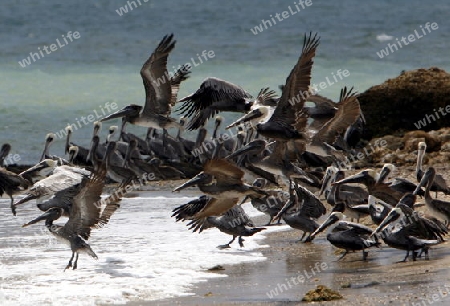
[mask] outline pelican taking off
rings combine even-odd
[[[141,126],[159,129],[166,129],[172,127],[180,127],[177,121],[170,117],[172,105],[177,101],[172,99],[173,94],[178,92],[179,85],[172,87],[172,80],[168,78],[167,65],[167,59],[169,54],[173,49],[175,45],[175,41],[173,41],[173,34],[164,36],[158,46],[145,63],[144,63],[140,72],[144,85],[146,97],[145,106],[143,107],[139,105],[132,104],[100,120],[105,121],[111,119],[125,117],[125,122]],[[183,72],[184,76],[188,73],[187,66]],[[185,78],[181,77],[180,82]]]

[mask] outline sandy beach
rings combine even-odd
[[[416,261],[398,262],[404,259],[405,251],[394,249],[383,244],[381,248],[370,248],[367,262],[362,260],[361,252],[348,254],[344,259],[337,261],[341,253],[327,241],[323,233],[311,243],[298,242],[301,233],[285,226],[286,230],[269,234],[261,243],[271,247],[259,249],[268,260],[260,262],[247,263],[235,265],[223,265],[223,270],[217,270],[213,272],[227,275],[227,277],[210,279],[206,282],[198,283],[193,287],[191,296],[148,302],[132,302],[127,305],[289,305],[308,304],[302,301],[305,293],[319,285],[324,285],[340,293],[344,299],[334,301],[315,303],[322,305],[447,305],[450,301],[450,250],[448,241],[432,248],[430,252],[430,260],[420,258]],[[399,176],[412,179],[414,167],[406,167],[400,170]],[[268,221],[266,215],[254,219],[255,223],[261,225]],[[170,188],[178,182],[168,182],[164,184],[159,184],[160,188]],[[364,219],[360,222],[370,225],[369,219]],[[424,202],[419,198],[418,203]],[[445,169],[440,167],[441,173]]]

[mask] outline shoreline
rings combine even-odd
[[[343,260],[337,261],[339,255],[322,234],[313,243],[307,244],[296,242],[300,239],[299,231],[291,229],[267,234],[262,242],[271,247],[258,249],[267,259],[263,261],[223,266],[224,270],[213,272],[228,276],[221,278],[211,278],[204,282],[194,284],[191,291],[193,295],[153,301],[132,301],[126,305],[219,305],[289,305],[308,304],[301,301],[306,292],[321,284],[339,292],[344,298],[340,300],[314,303],[320,305],[370,305],[424,305],[430,305],[429,300],[438,305],[446,305],[450,300],[450,251],[448,247],[449,241],[430,249],[430,260],[419,259],[415,262],[409,261],[402,263],[397,262],[404,258],[405,252],[384,246],[380,249],[370,249],[367,263],[362,260],[361,252],[348,254]],[[314,275],[310,271],[318,264],[326,263],[327,268]],[[300,274],[304,276],[305,282],[295,285],[291,278],[299,278]],[[284,288],[277,295],[272,294],[275,289]],[[271,292],[273,297],[269,297]]]

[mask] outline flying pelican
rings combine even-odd
[[[104,201],[101,201],[101,194],[103,189],[106,171],[103,167],[96,172],[88,179],[83,179],[82,187],[78,193],[73,199],[73,203],[70,209],[69,219],[64,226],[53,224],[63,213],[63,208],[52,208],[36,219],[22,226],[24,227],[42,220],[46,220],[45,225],[52,234],[70,244],[72,252],[72,255],[68,264],[64,270],[71,268],[76,269],[78,260],[79,253],[84,252],[96,259],[98,258],[89,245],[84,241],[90,238],[91,229],[101,227],[107,223],[112,215],[118,208],[117,200],[111,197]],[[74,256],[76,260],[73,262]]]
[[[251,127],[254,128],[258,123],[262,123],[271,116],[274,110],[274,106],[268,105],[267,101],[272,101],[276,96],[275,91],[271,90],[268,88],[264,88],[259,92],[255,101],[252,105],[248,113],[242,117],[232,123],[225,128],[229,129],[235,126],[240,125],[244,123],[249,122]]]
[[[196,92],[181,99],[178,101],[183,103],[179,110],[183,115],[191,119],[186,128],[189,130],[194,130],[204,126],[209,118],[213,117],[222,111],[239,112],[246,112],[250,110],[252,103],[249,99],[252,98],[250,94],[240,87],[236,85],[218,78],[211,77],[204,80]]]
[[[374,246],[378,246],[379,242],[368,237],[372,233],[372,229],[366,226],[356,223],[344,221],[345,217],[343,213],[339,212],[332,212],[330,215],[310,237],[305,242],[309,242],[313,240],[317,234],[321,232],[328,227],[326,239],[334,246],[345,250],[344,254],[339,259],[339,260],[346,256],[349,251],[363,250],[363,260],[367,260],[368,253],[364,249]]]
[[[204,166],[204,170],[193,178],[176,188],[172,191],[179,191],[187,187],[197,185],[202,192],[209,196],[213,197],[204,208],[196,214],[196,219],[203,217],[214,216],[220,215],[238,203],[239,199],[248,195],[268,195],[265,191],[245,183],[243,181],[244,172],[229,161],[222,159],[214,159],[206,162]],[[215,183],[212,182],[215,177]]]
[[[138,105],[132,104],[100,120],[104,121],[115,118],[126,117],[126,122],[136,125],[158,129],[174,127],[180,127],[177,121],[169,116],[171,113],[171,109],[174,104],[172,100],[173,91],[171,81],[168,77],[167,66],[167,60],[168,56],[175,46],[175,41],[173,41],[173,34],[164,36],[158,46],[148,59],[143,65],[140,73],[143,80],[146,96],[145,107]]]
[[[379,236],[383,239],[385,243],[394,248],[406,250],[408,252],[402,262],[406,261],[409,256],[410,251],[413,251],[413,261],[415,261],[417,256],[416,250],[422,249],[425,254],[425,258],[428,259],[428,248],[443,241],[443,236],[447,233],[447,229],[437,220],[431,220],[421,216],[411,208],[400,201],[389,213],[378,227],[372,232],[371,237],[381,232]],[[415,200],[415,195],[407,194],[410,196]],[[389,223],[392,226],[388,227]]]
[[[238,237],[238,240],[240,247],[244,247],[244,241],[243,236],[251,236],[265,229],[262,227],[255,227],[253,223],[243,209],[239,206],[234,206],[222,215],[220,216],[211,216],[201,220],[193,220],[187,224],[193,231],[201,233],[203,230],[214,227],[225,233],[233,236],[232,240],[226,244],[217,247],[221,249],[230,248],[230,244]],[[201,196],[201,197],[190,202],[184,205],[184,211],[188,211],[187,206],[206,205],[211,198],[207,196]],[[175,213],[171,216],[176,216],[176,221],[183,220],[190,220],[192,216],[184,215],[183,219]]]
[[[427,147],[425,142],[419,142],[418,147],[418,154],[417,158],[416,171],[417,181],[420,182],[424,174],[424,172],[422,168],[423,160],[426,150]],[[437,197],[437,192],[440,191],[449,196],[450,192],[450,187],[448,187],[446,182],[444,178],[440,175],[436,173],[433,184],[431,187],[431,191],[435,191]]]
[[[430,209],[430,212],[438,218],[444,220],[447,227],[450,223],[450,202],[445,201],[431,198],[430,192],[436,173],[435,169],[433,167],[429,167],[427,171],[424,174],[419,185],[418,184],[417,188],[414,192],[416,195],[420,188],[426,184],[425,193],[425,202],[426,206]]]
[[[31,188],[26,191],[26,196],[14,203],[12,207],[12,211],[15,216],[16,214],[16,207],[21,204],[23,204],[33,199],[41,200],[43,198],[51,196],[57,192],[68,188],[81,183],[82,179],[88,177],[92,172],[80,168],[64,165],[57,167],[53,168],[53,171],[51,175],[35,183]],[[43,160],[49,164],[56,163],[55,161],[51,160]]]

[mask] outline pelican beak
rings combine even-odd
[[[172,192],[176,192],[191,186],[195,186],[195,185],[203,183],[208,181],[209,175],[208,175],[203,172],[202,172],[197,175],[183,184],[175,188]]]
[[[46,220],[52,216],[52,212],[50,211],[48,211],[43,214],[35,219],[23,225],[22,226],[22,227],[26,227],[28,226],[44,220]]]
[[[135,108],[133,107],[127,106],[122,109],[115,112],[105,117],[100,120],[101,122],[106,121],[112,119],[126,117],[133,117],[139,115],[139,111]]]
[[[261,117],[262,115],[261,111],[258,109],[254,109],[256,110],[253,110],[249,113],[226,127],[227,130],[242,123],[247,122],[253,119]]]
[[[400,215],[394,208],[385,218],[375,230],[371,233],[370,237],[371,237],[377,233],[378,233],[383,230],[386,226],[396,220],[400,217]]]
[[[364,179],[369,175],[365,172],[361,172],[343,179],[338,181],[332,184],[337,184],[354,183],[360,183],[364,181]]]
[[[333,224],[339,220],[336,216],[332,213],[311,235],[304,241],[307,242],[311,242],[315,237],[318,234],[324,230],[329,226]]]
[[[251,151],[255,149],[255,145],[251,143],[248,144],[242,147],[226,157],[226,159],[231,159],[244,154]]]

